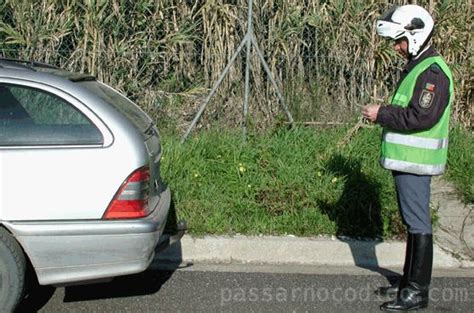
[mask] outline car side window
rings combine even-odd
[[[11,146],[32,145],[36,146],[47,145],[98,145],[103,143],[103,138],[101,133],[89,119],[72,105],[63,99],[57,96],[43,90],[16,85],[0,83],[0,146]]]

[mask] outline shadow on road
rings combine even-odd
[[[148,271],[138,274],[120,277],[115,278],[112,282],[106,283],[78,286],[65,287],[65,291],[64,302],[71,302],[89,300],[105,299],[138,296],[153,294],[159,291],[169,278],[173,275],[174,271],[170,270],[171,271]]]
[[[54,294],[56,288],[52,286],[43,286],[39,285],[35,275],[29,270],[28,277],[26,284],[26,294],[23,300],[15,310],[16,313],[37,312],[44,306],[47,304]]]
[[[372,179],[362,171],[362,167],[360,161],[356,160],[352,160],[340,155],[335,155],[327,163],[326,169],[338,177],[342,177],[345,181],[344,187],[340,198],[335,202],[319,202],[318,204],[322,211],[326,213],[336,224],[337,230],[336,234],[340,240],[348,244],[350,248],[355,264],[359,267],[383,274],[391,283],[399,274],[388,269],[382,268],[379,266],[376,253],[376,247],[381,241],[383,233],[383,223],[381,213],[381,207],[379,195],[380,189],[380,184],[376,181]],[[352,238],[368,238],[364,240],[356,240]]]

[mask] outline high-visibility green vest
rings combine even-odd
[[[384,129],[383,134],[381,152],[381,165],[387,169],[416,174],[419,175],[441,175],[445,170],[447,158],[449,123],[452,99],[454,90],[452,74],[442,57],[437,56],[427,58],[414,67],[403,80],[399,86],[395,94],[389,99],[391,104],[403,107],[407,107],[412,97],[418,77],[431,66],[436,63],[446,75],[450,81],[449,94],[449,102],[438,122],[430,129],[419,131],[396,131],[386,128]]]

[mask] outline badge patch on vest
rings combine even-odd
[[[434,97],[434,93],[430,91],[426,90],[423,90],[420,97],[419,102],[420,107],[426,109],[430,108],[432,105]]]

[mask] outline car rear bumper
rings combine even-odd
[[[147,268],[152,260],[158,243],[165,227],[171,200],[170,189],[165,189],[155,210],[147,217],[139,220],[93,221],[39,222],[3,223],[19,241],[34,266],[39,281],[41,285],[59,284],[92,280],[141,272]]]

